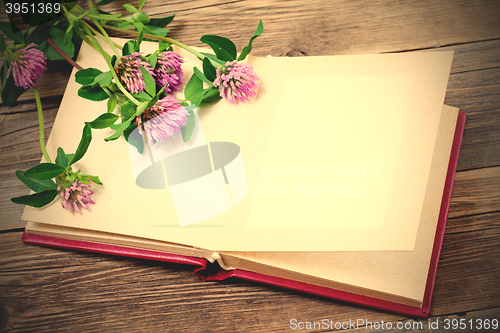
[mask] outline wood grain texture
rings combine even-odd
[[[386,320],[399,320],[403,317],[335,302],[317,297],[303,295],[278,288],[238,281],[224,282],[204,282],[193,275],[189,267],[185,266],[52,249],[25,245],[20,242],[21,233],[0,234],[0,291],[0,312],[3,316],[0,330],[52,331],[103,332],[121,332],[126,327],[127,332],[167,331],[172,332],[216,332],[225,328],[231,331],[252,332],[280,332],[288,327],[290,318],[299,318],[314,320],[331,317],[348,320],[357,316],[377,321],[381,316]]]
[[[500,212],[498,211],[496,212],[473,215],[455,218],[449,218],[447,222],[446,229],[446,234],[459,233],[465,233],[473,231],[486,230],[491,230],[500,228]]]
[[[34,166],[39,163],[42,156],[39,141],[39,132],[37,112],[29,109],[36,108],[34,104],[24,105],[20,109],[19,113],[15,113],[0,115],[0,181],[1,185],[0,198],[0,209],[1,213],[0,226],[0,230],[24,227],[26,223],[20,219],[24,206],[18,205],[10,201],[10,198],[29,194],[29,190],[15,175],[16,170],[26,170]],[[44,103],[44,115],[45,139],[48,139],[58,108],[50,108],[51,104],[48,105]],[[21,110],[28,105],[28,111]]]
[[[362,318],[374,321],[400,320],[400,316],[386,314],[341,303],[256,284],[239,282],[206,283],[193,276],[189,268],[179,265],[167,264],[68,251],[25,245],[20,242],[21,232],[0,235],[0,288],[2,292],[0,305],[6,318],[5,329],[15,329],[21,326],[27,329],[60,329],[67,331],[81,327],[87,332],[98,331],[102,324],[112,331],[123,329],[123,325],[134,331],[148,330],[149,325],[173,331],[215,331],[221,327],[238,327],[237,331],[281,331],[288,326],[288,320],[294,318],[303,321],[316,321],[327,318],[343,321],[355,318]],[[432,314],[460,313],[473,310],[500,307],[500,290],[497,277],[500,272],[500,249],[497,245],[500,230],[492,229],[446,234],[438,271],[432,306]],[[193,323],[189,318],[199,318]],[[273,318],[283,318],[274,322]],[[256,318],[263,319],[255,323]],[[283,314],[290,318],[284,319]]]
[[[331,1],[320,0],[306,1],[268,1],[264,0],[242,1],[206,1],[202,0],[190,1],[174,0],[147,1],[144,10],[152,17],[163,17],[176,13],[176,18],[169,28],[169,36],[189,45],[204,46],[199,40],[203,34],[218,34],[232,39],[240,50],[245,46],[256,27],[259,19],[263,20],[265,33],[255,41],[253,54],[262,56],[271,55],[275,56],[284,55],[293,50],[300,51],[308,55],[323,55],[395,52],[409,50],[433,48],[449,45],[496,39],[500,37],[500,3],[495,0],[483,0],[471,2],[467,0],[426,1],[412,0],[403,1],[393,0],[348,1],[343,0]],[[49,84],[52,89],[40,89],[41,97],[56,96],[64,91],[65,85],[64,74],[52,76]],[[102,8],[113,13],[126,13],[121,5],[129,1],[120,0]],[[21,101],[33,99],[33,92],[29,91],[20,97]],[[139,1],[131,1],[136,5]],[[46,79],[42,79],[42,87]]]
[[[161,17],[176,13],[176,19],[170,28],[173,37],[191,43],[198,42],[199,36],[206,34],[219,34],[233,39],[237,45],[244,45],[254,29],[250,24],[256,22],[256,18],[263,20],[266,33],[258,43],[258,54],[264,56],[268,54],[277,55],[283,54],[291,50],[303,51],[310,55],[355,54],[387,52],[434,47],[496,38],[500,37],[500,23],[497,19],[500,15],[500,4],[496,1],[471,1],[458,0],[434,1],[430,0],[388,1],[373,0],[367,1],[326,1],[316,0],[306,1],[220,1],[173,1],[161,0],[146,3],[144,10],[153,17]],[[107,6],[110,12],[121,11],[121,4],[126,2],[121,0]]]
[[[491,167],[489,168],[471,170],[457,173],[453,190],[452,201],[450,207],[449,217],[452,218],[454,217],[500,211],[500,167]]]
[[[367,328],[363,332],[374,333],[399,333],[414,332],[425,333],[458,331],[463,333],[480,332],[490,332],[495,331],[491,324],[494,320],[500,318],[500,308],[494,308],[480,311],[472,311],[464,314],[456,315],[441,316],[431,317],[427,320],[414,320],[412,319],[399,322],[391,322],[382,326],[385,328],[376,329],[376,323],[372,323],[368,325],[363,325]],[[360,330],[343,330],[343,332],[352,332]],[[488,329],[483,328],[488,321]],[[392,329],[386,329],[390,323]],[[379,327],[382,327],[378,321]],[[466,326],[460,326],[461,324]]]
[[[255,41],[253,54],[262,56],[355,54],[366,53],[401,52],[424,49],[451,50],[455,52],[445,103],[459,108],[468,114],[441,258],[431,308],[432,320],[451,318],[483,319],[500,316],[500,22],[500,2],[496,0],[428,0],[312,1],[216,0],[148,0],[144,10],[152,17],[163,17],[177,12],[170,35],[188,44],[202,46],[198,39],[204,34],[219,34],[233,39],[239,50],[245,45],[261,18],[264,23],[264,34]],[[318,321],[325,318],[341,322],[359,318],[375,322],[398,322],[405,317],[263,285],[237,281],[207,283],[196,278],[188,267],[176,265],[22,245],[20,229],[26,224],[20,220],[23,207],[10,202],[10,197],[28,194],[28,189],[13,175],[16,169],[26,170],[40,161],[36,108],[32,92],[26,92],[15,106],[0,106],[0,332],[96,332],[203,331],[280,332],[289,330],[289,322],[293,317],[300,321]],[[61,61],[52,65],[38,84],[43,99],[46,132],[48,138],[71,68]],[[103,8],[113,12],[124,12],[121,5],[130,1],[120,0]],[[440,327],[436,332],[451,332]],[[0,20],[6,19],[2,11]]]
[[[498,283],[500,275],[500,249],[498,242],[500,235],[500,230],[496,229],[482,230],[446,235],[440,259],[431,309],[431,315],[458,313],[479,309],[484,309],[500,307],[500,287]]]
[[[467,119],[458,167],[458,170],[465,170],[479,167],[500,165],[500,67],[496,67],[489,69],[483,69],[463,72],[451,75],[446,96],[445,103],[458,107],[463,111],[467,113]]]

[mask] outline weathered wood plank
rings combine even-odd
[[[402,316],[394,315],[262,285],[237,281],[221,283],[203,282],[193,275],[190,268],[185,266],[52,249],[21,244],[21,232],[0,234],[0,311],[4,319],[0,321],[0,331],[53,331],[118,332],[126,328],[127,333],[149,331],[152,326],[158,331],[185,332],[214,332],[223,330],[249,332],[279,332],[288,329],[290,319],[317,320],[324,318],[334,318],[338,320],[348,320],[352,318],[366,318],[370,320],[401,320]]]
[[[255,41],[254,54],[264,56],[270,54],[274,56],[284,55],[293,49],[309,55],[353,54],[394,52],[417,49],[423,49],[500,38],[500,2],[493,0],[486,0],[470,2],[466,0],[424,1],[413,0],[404,2],[375,0],[369,1],[333,1],[317,0],[304,2],[260,1],[161,1],[148,1],[143,9],[152,17],[162,17],[177,13],[176,19],[169,27],[171,31],[170,36],[190,45],[203,46],[199,39],[203,34],[218,34],[233,39],[239,50],[245,45],[255,29],[259,19],[263,20],[266,32]],[[48,83],[51,89],[40,89],[41,97],[62,95],[67,81],[64,74],[53,74],[50,79],[42,78],[40,84],[42,88]],[[111,12],[127,13],[121,5],[129,1],[121,0],[104,7]],[[20,97],[21,101],[34,99],[31,91]],[[62,62],[54,67],[64,66]]]
[[[493,40],[482,42],[477,42],[451,46],[440,48],[444,50],[454,50],[454,55],[451,72],[453,74],[469,71],[475,71],[485,69],[500,67],[500,39]]]
[[[500,165],[500,68],[493,68],[476,71],[454,74],[450,76],[449,87],[446,96],[445,103],[457,107],[468,114],[459,159],[458,170],[465,170],[479,167]]]
[[[500,286],[499,282],[500,272],[500,249],[499,245],[500,229],[496,228],[452,234],[446,233],[439,263],[431,309],[431,315],[458,313],[480,309],[484,309],[500,307]]]
[[[467,113],[467,120],[459,159],[458,170],[465,170],[479,167],[500,165],[500,68],[500,40],[490,41],[441,48],[445,50],[451,50],[455,52],[446,96],[445,103],[456,107]]]
[[[500,211],[500,167],[489,167],[491,168],[478,169],[460,172],[456,174],[449,214],[449,218],[468,215]]]
[[[293,318],[303,321],[317,321],[327,317],[339,321],[360,318],[375,321],[401,320],[400,316],[391,315],[260,285],[236,282],[230,283],[205,283],[192,276],[190,271],[182,266],[97,255],[23,245],[20,240],[21,233],[0,234],[0,288],[2,292],[1,302],[9,317],[6,328],[59,328],[67,330],[81,326],[88,332],[101,328],[118,330],[118,322],[133,329],[143,329],[151,322],[161,326],[168,324],[171,330],[185,330],[191,325],[191,330],[196,331],[203,329],[202,324],[209,330],[237,325],[243,331],[279,331],[289,326],[289,320]],[[451,313],[457,313],[500,306],[500,289],[497,278],[500,273],[500,249],[497,245],[500,232],[498,228],[494,230],[481,230],[464,233],[446,234],[442,252],[431,311],[434,316]],[[128,304],[135,304],[140,310],[140,315],[130,317]],[[188,318],[200,317],[200,322],[192,323]],[[256,323],[251,319],[257,317],[260,321]],[[237,317],[230,309],[237,311]]]
[[[0,230],[6,230],[25,226],[25,222],[20,219],[24,206],[18,205],[11,202],[10,198],[29,194],[29,190],[15,175],[15,170],[26,170],[39,163],[42,156],[39,141],[39,133],[37,112],[33,111],[28,112],[0,115],[0,210],[1,211]],[[57,108],[45,108],[44,115],[45,139],[48,139],[57,112]]]
[[[464,217],[449,218],[447,222],[446,229],[446,234],[463,233],[474,231],[494,229],[500,229],[500,212],[497,212],[475,215],[464,216]]]
[[[303,51],[310,55],[377,53],[426,48],[444,45],[464,43],[500,37],[500,24],[497,19],[500,15],[500,5],[495,1],[488,0],[471,2],[463,0],[431,1],[382,1],[378,0],[364,1],[331,1],[315,0],[304,2],[267,1],[263,0],[253,1],[161,1],[147,2],[143,9],[152,16],[159,17],[177,13],[176,19],[171,28],[172,37],[191,43],[198,42],[199,37],[204,34],[218,34],[233,38],[236,44],[243,46],[254,29],[251,24],[259,19],[263,20],[267,34],[259,42],[259,53],[264,56],[268,54],[277,55],[293,50]],[[121,5],[126,2],[120,0],[105,7],[114,12],[121,9]]]
[[[28,112],[36,112],[37,108],[36,104],[34,100],[28,100],[30,101],[18,102],[13,105],[9,106],[1,105],[0,108],[0,115],[9,115]],[[45,98],[41,99],[42,107],[44,111],[48,109],[58,109],[61,102],[63,96],[61,95],[59,96]]]
[[[363,329],[364,332],[373,333],[402,333],[411,332],[432,333],[456,331],[465,333],[478,332],[493,332],[497,330],[493,327],[499,328],[500,308],[494,308],[485,310],[468,312],[466,314],[431,317],[427,320],[407,320],[382,324],[379,321],[378,326],[382,328],[377,329],[377,323],[373,323],[361,327],[357,330],[347,330],[342,332],[354,332]]]

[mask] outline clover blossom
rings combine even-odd
[[[243,63],[236,61],[228,62],[220,67],[216,71],[216,78],[213,83],[214,87],[218,87],[221,98],[222,97],[233,103],[237,103],[239,101],[244,101],[253,96],[256,95],[258,87],[260,86],[258,77],[251,66],[245,63]]]
[[[152,145],[156,142],[161,142],[166,138],[174,136],[175,132],[181,132],[180,127],[185,126],[187,119],[188,112],[178,99],[168,96],[160,100],[154,105],[146,109],[140,116],[136,117],[136,123],[139,129],[139,133],[142,134],[144,129],[150,145]]]
[[[91,186],[92,180],[89,180],[89,184],[84,183],[78,180],[65,187],[60,185],[57,189],[60,193],[61,204],[63,208],[73,213],[77,212],[81,214],[81,208],[88,209],[88,204],[95,204],[95,202],[89,197],[93,194],[93,190],[87,189]]]
[[[157,59],[157,63],[155,67],[154,73],[156,74],[156,80],[158,85],[162,87],[166,85],[165,89],[165,93],[169,93],[178,90],[183,80],[183,72],[181,68],[181,65],[184,61],[181,55],[174,51],[166,51],[159,54]]]
[[[13,80],[15,85],[27,89],[35,86],[37,82],[42,75],[42,71],[46,69],[46,58],[40,50],[33,48],[37,46],[34,42],[21,49],[18,44],[11,49],[16,51],[11,53],[9,58],[10,66],[7,72],[7,78],[12,72]]]
[[[127,56],[123,56],[116,64],[115,67],[115,71],[121,82],[125,84],[128,90],[132,93],[137,93],[141,91],[145,91],[145,84],[143,76],[140,67],[144,67],[153,77],[154,73],[148,62],[139,57],[143,53],[135,52]]]

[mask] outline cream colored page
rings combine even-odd
[[[374,75],[369,76],[324,77],[285,80],[282,94],[273,126],[264,161],[251,163],[249,174],[251,194],[255,196],[248,224],[250,228],[340,228],[383,228],[385,211],[399,146],[405,114],[411,89],[412,75]],[[295,99],[297,86],[301,86],[301,93],[312,98]],[[296,116],[290,116],[290,110],[300,110]]]
[[[238,205],[225,213],[188,227],[180,227],[169,190],[148,190],[135,186],[126,144],[123,139],[106,143],[102,140],[111,134],[110,130],[94,130],[92,144],[86,156],[74,166],[85,172],[99,175],[105,186],[96,187],[94,198],[97,204],[91,206],[91,211],[73,215],[61,209],[58,201],[43,209],[26,208],[23,219],[40,222],[71,226],[160,240],[217,250],[331,251],[402,250],[413,250],[416,229],[413,219],[400,219],[395,226],[394,217],[388,222],[385,217],[382,227],[366,228],[353,228],[352,224],[339,228],[309,228],[306,219],[304,228],[248,228],[248,221],[255,197],[250,194]],[[419,54],[395,55],[309,58],[304,64],[292,59],[251,59],[252,64],[261,78],[262,86],[257,99],[245,104],[234,105],[223,101],[211,107],[199,108],[200,118],[207,141],[223,141],[237,143],[241,148],[248,177],[253,163],[263,163],[274,122],[278,121],[276,115],[279,108],[281,92],[286,80],[322,78],[327,81],[337,77],[376,76],[390,76],[401,82],[412,75],[412,85],[408,100],[409,108],[400,110],[405,114],[401,133],[429,132],[424,137],[431,138],[435,134],[440,111],[433,107],[443,100],[451,57],[450,53]],[[105,102],[92,102],[77,97],[78,85],[71,78],[48,144],[49,152],[54,155],[57,147],[62,146],[66,152],[73,152],[79,141],[83,124],[105,112]],[[321,110],[313,112],[317,119],[302,110],[292,109],[289,116],[304,117],[303,136],[309,140],[308,144],[319,144],[315,139],[315,123],[321,122]],[[420,159],[425,174],[426,162],[433,149],[433,144],[415,143],[416,139],[395,136],[394,141],[411,141],[410,147]],[[94,67],[107,70],[95,52],[84,45],[78,61],[83,67]],[[192,72],[189,68],[200,63],[184,52],[186,81]],[[400,163],[413,163],[415,157],[406,160],[400,156],[403,149],[399,149],[394,168],[400,171]],[[386,204],[378,213],[389,206],[389,213],[398,218],[398,209]],[[395,171],[388,198],[392,195],[399,173]],[[411,216],[417,215],[421,202],[412,204]],[[302,102],[311,96],[298,94],[297,99]],[[419,186],[425,188],[425,184],[416,183],[417,191],[415,198],[419,198]],[[394,121],[388,114],[388,121],[401,122],[399,113]],[[289,68],[309,69],[297,71]],[[333,141],[330,146],[339,144]],[[388,171],[385,176],[392,177]]]
[[[375,290],[416,300],[421,302],[424,295],[430,261],[438,218],[441,206],[441,202],[458,114],[458,109],[445,105],[433,159],[430,176],[414,250],[410,251],[374,252],[287,252],[250,252],[228,253],[230,255],[268,265],[285,269],[304,274],[371,290]],[[260,273],[273,275],[273,269],[269,269]],[[307,282],[306,276],[303,281]]]

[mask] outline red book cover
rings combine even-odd
[[[465,123],[466,116],[465,112],[459,112],[446,178],[439,216],[424,296],[422,307],[418,308],[338,290],[276,277],[269,276],[239,269],[227,271],[220,268],[216,270],[207,269],[210,264],[206,259],[124,247],[81,241],[69,240],[60,238],[36,235],[24,232],[22,239],[25,244],[39,245],[108,254],[143,259],[185,264],[196,266],[193,274],[206,281],[220,281],[230,278],[235,278],[262,283],[352,303],[418,318],[426,318],[429,314],[436,273],[443,241],[459,154]]]

